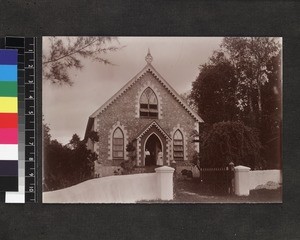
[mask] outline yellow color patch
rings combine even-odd
[[[0,113],[17,113],[18,107],[17,97],[0,97]]]

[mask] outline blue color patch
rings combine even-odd
[[[18,57],[18,50],[4,49],[0,49],[0,64],[3,65],[17,65]]]
[[[17,81],[17,65],[0,65],[0,81]]]

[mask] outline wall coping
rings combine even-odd
[[[155,171],[158,173],[172,173],[176,170],[174,168],[166,166],[162,166],[164,167],[155,168]]]
[[[244,172],[250,171],[251,169],[251,168],[244,166],[241,165],[234,167],[235,171]]]

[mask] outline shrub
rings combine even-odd
[[[261,152],[262,148],[257,130],[246,126],[241,122],[221,122],[213,124],[209,129],[204,130],[200,137],[200,157],[201,155],[200,161],[201,167],[223,167],[227,166],[231,161],[236,165],[242,165],[250,167],[252,169],[260,169],[264,167],[264,162],[261,157]]]
[[[121,166],[123,170],[122,173],[125,174],[131,174],[133,171],[135,167],[135,163],[136,157],[135,151],[136,149],[132,142],[131,142],[126,145],[126,150],[128,153],[130,159],[129,160],[125,160],[121,162],[120,166]]]

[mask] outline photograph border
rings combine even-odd
[[[89,5],[79,0],[68,1],[63,0],[56,4],[51,0],[33,2],[25,1],[4,1],[0,10],[1,22],[0,27],[2,36],[38,36],[41,44],[40,37],[44,35],[105,35],[134,36],[138,35],[157,36],[274,36],[283,37],[283,187],[283,204],[202,204],[162,205],[158,204],[148,205],[113,205],[109,204],[99,205],[54,205],[42,204],[40,195],[38,204],[12,205],[0,204],[2,231],[0,236],[5,239],[35,239],[39,237],[45,239],[82,239],[88,235],[89,239],[122,239],[128,237],[136,239],[193,239],[197,238],[220,239],[295,239],[300,237],[299,220],[300,183],[299,172],[299,123],[299,95],[300,83],[297,79],[300,75],[299,67],[300,37],[299,27],[300,19],[300,5],[295,1],[199,1],[193,0],[188,3],[181,1],[159,1],[155,3],[143,1],[137,3],[121,1],[91,1]],[[42,120],[40,116],[39,123],[39,136],[41,141],[41,133]],[[41,80],[41,64],[38,62],[38,76]],[[41,165],[41,145],[39,140],[39,165]],[[38,96],[41,97],[41,83],[38,87]],[[41,101],[37,112],[41,114]],[[37,55],[41,58],[41,46]],[[41,183],[41,167],[38,174]]]

